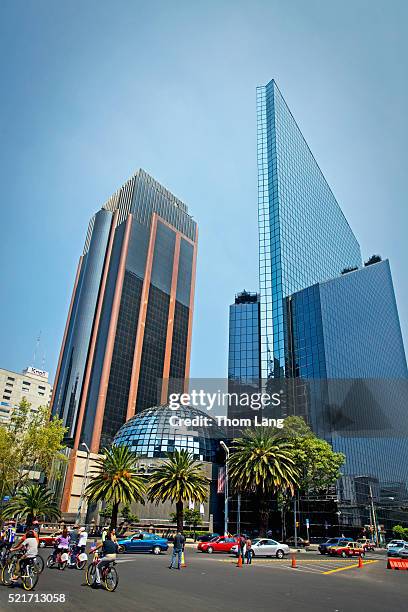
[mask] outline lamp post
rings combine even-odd
[[[88,471],[90,454],[90,450],[86,443],[82,442],[81,446],[85,447],[85,448],[87,452],[87,456],[85,466],[85,471],[84,478],[82,483],[81,492],[76,519],[76,524],[79,524],[80,519],[81,515],[82,505],[84,494],[86,488],[88,476]]]
[[[223,440],[219,442],[225,452],[226,456],[225,467],[225,482],[224,489],[225,495],[224,518],[224,535],[227,536],[228,534],[228,464],[230,452],[228,447]]]

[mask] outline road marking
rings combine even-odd
[[[354,564],[343,567],[338,568],[323,572],[325,575],[337,572],[359,567],[358,563]],[[370,564],[377,563],[378,563],[378,560],[371,560],[363,562],[363,566]]]

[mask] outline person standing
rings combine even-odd
[[[239,538],[239,544],[242,561],[244,561],[245,557],[246,545],[246,538],[241,534]]]
[[[179,530],[174,538],[173,545],[173,551],[172,555],[171,562],[169,569],[173,569],[173,564],[177,558],[177,569],[180,570],[181,568],[181,560],[185,545],[185,538]]]
[[[248,537],[246,540],[246,562],[247,564],[251,564],[252,562],[252,542],[250,538]]]

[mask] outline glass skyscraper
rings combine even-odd
[[[260,358],[259,295],[256,293],[251,293],[244,291],[236,295],[234,304],[230,305],[229,314],[229,343],[228,376],[229,380],[243,383],[249,381],[260,379]]]
[[[284,299],[289,295],[313,284],[338,276],[345,267],[361,266],[360,247],[286,103],[274,80],[265,85],[257,88],[259,251],[259,267],[261,302],[262,378],[285,376],[284,322]]]
[[[293,414],[304,416],[317,434],[332,443],[334,449],[346,453],[344,476],[338,484],[337,491],[344,523],[361,525],[369,502],[367,490],[371,487],[377,502],[383,504],[385,523],[388,510],[400,511],[403,503],[408,507],[408,470],[405,459],[408,455],[408,427],[407,423],[408,381],[407,368],[389,263],[383,260],[363,267],[359,245],[274,80],[257,89],[259,248],[261,357],[261,373],[264,380],[286,379],[288,392],[282,416]]]
[[[91,219],[76,278],[58,365],[52,401],[52,411],[61,417],[68,430],[67,436],[75,450],[84,441],[94,453],[111,443],[115,434],[125,422],[142,409],[167,402],[168,379],[186,379],[189,372],[197,240],[197,226],[184,204],[145,172],[141,169],[119,189]]]

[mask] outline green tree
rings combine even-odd
[[[192,455],[186,449],[167,454],[169,458],[155,468],[149,478],[148,493],[149,500],[154,501],[158,504],[169,500],[176,505],[176,511],[177,527],[178,531],[183,531],[184,510],[184,506],[189,500],[200,503],[206,501],[208,497],[208,489],[210,481],[205,474],[201,463],[194,459]]]
[[[408,541],[408,528],[404,528],[404,527],[400,525],[397,525],[393,527],[392,530],[395,535],[395,536]]]
[[[123,508],[121,512],[122,516],[128,524],[129,523],[139,522],[139,517],[135,514],[131,512],[131,509],[129,504],[128,504],[123,507]]]
[[[1,499],[7,494],[13,496],[29,482],[34,470],[41,472],[48,478],[51,474],[55,460],[67,460],[61,451],[64,447],[62,442],[66,430],[62,424],[62,420],[55,416],[50,419],[50,407],[41,407],[36,410],[31,410],[31,405],[24,397],[18,407],[13,411],[10,423],[0,426],[0,489]]]
[[[198,526],[202,524],[202,518],[200,513],[199,510],[193,509],[186,509],[184,512],[184,524],[189,526],[190,530],[192,526],[194,530],[194,537],[196,536],[195,532],[196,532],[197,525]]]
[[[111,523],[111,528],[116,528],[118,515],[119,506],[121,503],[128,504],[137,501],[144,503],[144,496],[146,489],[145,480],[137,474],[137,456],[126,447],[113,446],[109,449],[102,451],[103,456],[95,461],[95,467],[91,473],[91,480],[86,489],[85,493],[89,500],[95,502],[102,500],[109,502],[112,506]]]
[[[42,518],[51,520],[60,517],[58,505],[51,491],[47,490],[43,485],[33,484],[26,487],[17,494],[6,507],[3,513],[5,518],[9,518],[18,517],[22,519],[26,519],[28,525],[31,525],[34,519]]]
[[[297,483],[299,489],[305,492],[312,490],[318,491],[325,489],[336,482],[341,475],[340,469],[345,461],[345,455],[334,451],[329,443],[315,436],[315,435],[301,417],[292,416],[285,419],[284,426],[277,435],[288,440],[293,446],[292,455],[299,475]]]
[[[259,510],[259,527],[260,535],[265,535],[268,526],[270,497],[274,496],[283,491],[289,491],[293,494],[299,475],[293,457],[293,444],[285,440],[276,437],[274,429],[270,428],[257,428],[254,430],[248,429],[243,432],[242,437],[233,440],[232,451],[229,461],[229,475],[232,488],[236,491],[251,494],[256,497]]]

